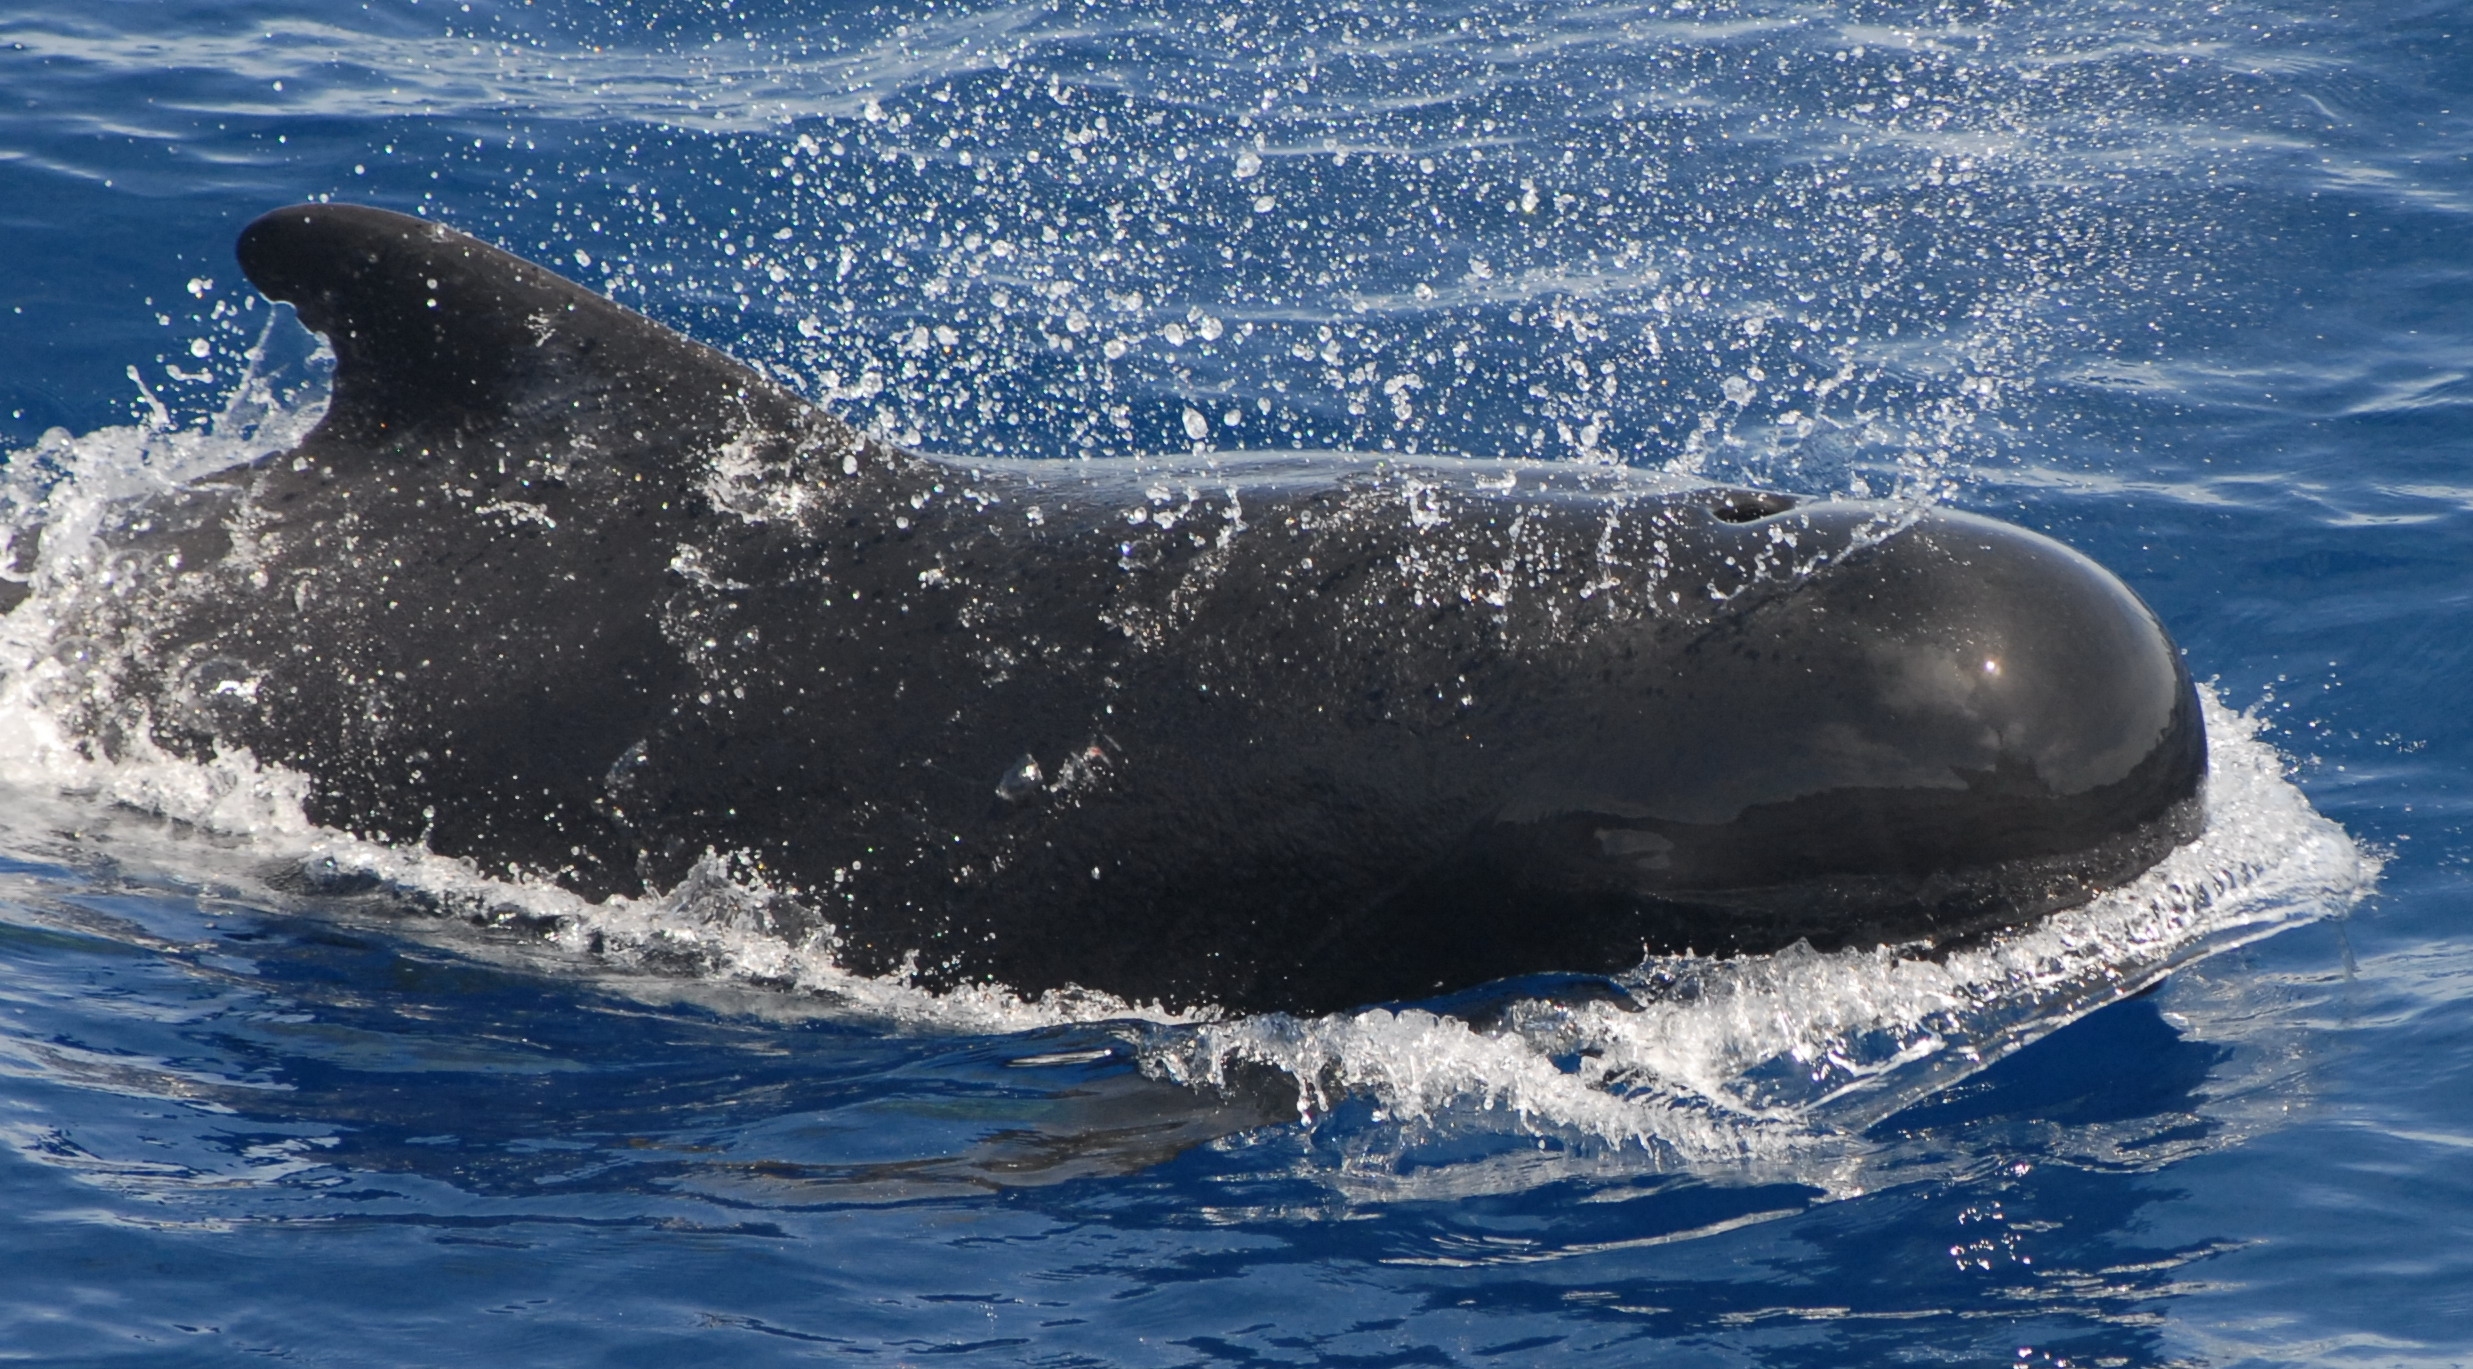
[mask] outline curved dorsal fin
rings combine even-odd
[[[242,231],[235,250],[244,273],[268,297],[293,304],[304,324],[326,336],[338,360],[328,414],[303,445],[330,455],[346,451],[540,455],[554,451],[588,451],[595,460],[667,471],[734,441],[790,441],[823,429],[846,436],[844,426],[739,363],[541,267],[437,223],[369,207],[304,203],[265,214]]]

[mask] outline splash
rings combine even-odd
[[[296,446],[322,416],[333,355],[285,309],[271,311],[241,355],[241,369],[217,411],[180,425],[131,369],[149,421],[73,436],[58,428],[0,462],[0,576],[26,592],[25,601],[0,621],[0,781],[26,790],[66,790],[232,835],[300,837],[312,829],[301,813],[302,778],[259,767],[245,753],[194,766],[174,760],[140,736],[132,758],[110,762],[62,724],[55,706],[91,645],[65,632],[52,613],[55,590],[94,578],[102,561],[101,533],[119,509],[213,472]]]
[[[2261,34],[2317,23],[2250,6],[2131,22],[2102,8],[1844,13],[1771,0],[1698,0],[1661,9],[1512,6],[1463,13],[1381,2],[1322,14],[1180,10],[1132,2],[756,14],[709,4],[497,7],[331,23],[252,17],[176,45],[27,21],[9,31],[16,48],[104,83],[180,70],[201,88],[189,111],[241,129],[303,116],[365,127],[369,145],[338,153],[324,192],[433,214],[510,245],[736,353],[902,443],[990,456],[1282,447],[1573,458],[1868,496],[1939,498],[2047,447],[2070,423],[2066,393],[2138,374],[2166,330],[2224,307],[2202,244],[2234,232],[2206,191],[2276,157],[2291,77],[2253,64]],[[165,143],[204,135],[168,113],[115,111],[113,126]],[[175,408],[204,394],[184,357],[153,378]],[[236,306],[202,279],[215,336]]]

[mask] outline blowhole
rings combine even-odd
[[[1789,511],[1799,503],[1793,496],[1768,491],[1726,490],[1710,508],[1712,515],[1722,521],[1733,523],[1748,523]]]

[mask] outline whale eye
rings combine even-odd
[[[1710,507],[1711,516],[1728,523],[1747,523],[1786,512],[1796,507],[1798,501],[1793,496],[1765,491],[1725,490]]]

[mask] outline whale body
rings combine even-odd
[[[1039,992],[1076,986],[1163,1005],[1313,1011],[1427,997],[1518,974],[1622,972],[1653,954],[1950,941],[2075,905],[2142,872],[2201,825],[2207,747],[2192,680],[2158,619],[2113,575],[2040,534],[1960,513],[1792,496],[1570,464],[1278,455],[998,462],[915,454],[863,434],[736,362],[541,268],[438,224],[369,208],[307,204],[266,214],[238,240],[245,274],[333,346],[331,407],[298,447],[158,495],[120,522],[104,570],[56,595],[78,686],[65,713],[96,752],[240,753],[302,774],[313,821],[603,897],[672,888],[710,860],[768,891],[786,934],[828,937],[847,969]]]

